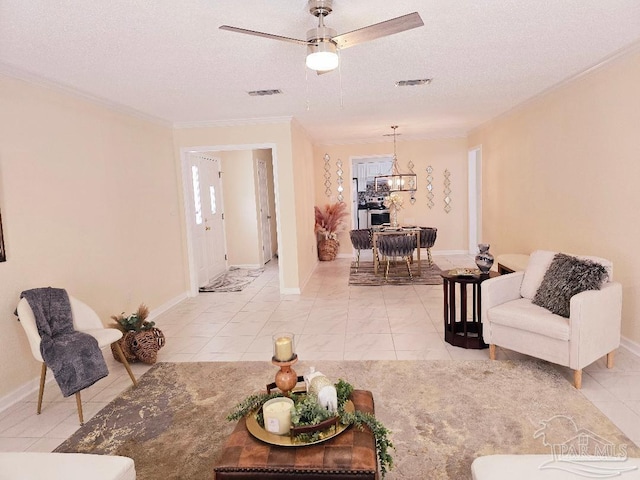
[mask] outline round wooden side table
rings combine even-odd
[[[488,274],[468,275],[459,275],[449,271],[443,271],[441,275],[443,279],[445,341],[455,346],[470,349],[481,349],[489,347],[482,339],[481,306],[481,283],[485,280],[500,274],[492,270]],[[459,285],[460,298],[458,303],[456,300],[456,284]],[[471,305],[468,301],[468,285],[472,293]],[[471,306],[471,312],[468,311]]]

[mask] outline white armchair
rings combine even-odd
[[[539,250],[531,254],[526,270],[488,279],[481,284],[482,297],[481,313],[484,341],[490,345],[490,358],[495,360],[495,347],[499,346],[574,369],[574,383],[576,388],[581,388],[582,368],[607,355],[607,368],[613,368],[613,355],[620,343],[622,292],[621,284],[613,281],[613,267],[611,262],[603,258],[582,256],[578,258],[594,261],[604,266],[608,274],[608,279],[599,290],[586,290],[571,297],[569,318],[558,315],[532,302],[547,270],[557,252]]]
[[[105,328],[96,312],[85,303],[69,295],[69,299],[72,313],[74,329],[93,336],[97,341],[100,349],[113,344],[122,362],[134,385],[137,385],[137,381],[117,340],[122,338],[123,334],[120,330],[113,328]],[[41,338],[37,328],[36,319],[27,299],[23,298],[19,301],[16,311],[19,319],[28,339],[32,354],[37,361],[42,362],[40,384],[37,407],[37,413],[41,414],[45,382],[47,371],[47,366],[44,362],[40,349]],[[84,422],[80,392],[76,392],[76,399],[79,421],[82,426]]]

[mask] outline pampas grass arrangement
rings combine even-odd
[[[346,209],[346,203],[340,202],[335,202],[337,203],[325,205],[322,209],[316,206],[314,207],[315,211],[315,232],[327,239],[337,240],[337,234],[345,229],[347,227],[343,219],[349,215]]]
[[[333,204],[328,204],[321,208],[315,206],[315,232],[318,236],[318,255],[320,260],[325,261],[330,261],[335,259],[337,255],[339,245],[338,238],[338,234],[346,228],[344,220],[349,214],[346,210],[346,204],[341,202],[337,202]]]

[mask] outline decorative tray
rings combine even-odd
[[[480,277],[481,273],[480,269],[462,268],[457,268],[448,271],[450,275],[462,278],[476,278]]]
[[[326,441],[338,435],[348,428],[350,425],[342,425],[339,421],[338,417],[328,420],[322,423],[327,423],[328,429],[327,434],[317,440],[310,442],[304,442],[297,440],[293,435],[279,435],[269,432],[259,425],[256,418],[256,411],[246,416],[246,425],[249,432],[256,438],[266,443],[279,446],[290,447],[298,447],[316,444]],[[348,399],[344,405],[344,410],[348,413],[353,413],[355,410],[354,403]],[[309,427],[298,427],[298,429],[316,429],[316,425]]]

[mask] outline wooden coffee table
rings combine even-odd
[[[214,467],[215,480],[303,479],[308,480],[324,479],[341,480],[378,480],[377,456],[373,434],[366,428],[362,430],[352,426],[340,434],[324,442],[308,446],[294,447],[286,447],[267,444],[257,439],[249,433],[246,427],[245,419],[241,419],[226,442]],[[363,390],[354,390],[351,399],[356,409],[374,414],[374,404],[372,392]]]

